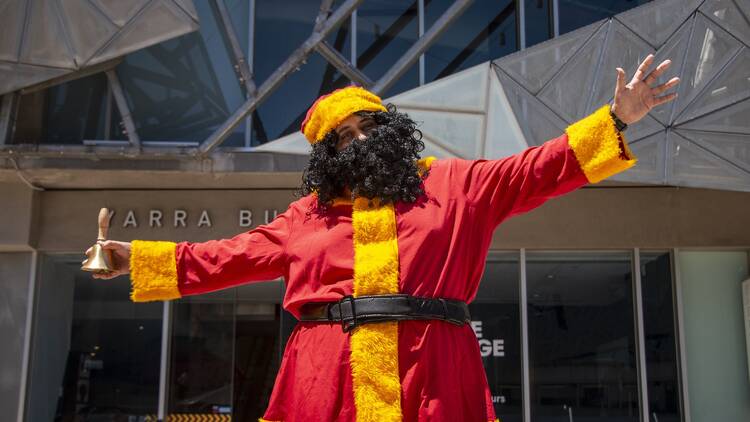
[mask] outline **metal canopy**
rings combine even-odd
[[[41,0],[0,0],[0,78],[0,95],[81,70],[91,66],[196,30],[199,26],[196,12],[191,0],[142,0],[122,1],[104,0],[76,1]]]

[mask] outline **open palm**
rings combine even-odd
[[[654,59],[654,54],[649,54],[639,66],[630,82],[626,83],[626,72],[621,68],[617,68],[617,81],[612,109],[613,113],[626,124],[632,124],[643,118],[652,108],[670,101],[677,97],[676,92],[660,96],[665,91],[679,84],[679,78],[674,77],[664,84],[652,87],[658,78],[671,64],[671,60],[666,60],[661,63],[651,72],[647,73]]]

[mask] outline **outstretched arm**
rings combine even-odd
[[[628,148],[626,140],[616,125],[616,118],[628,125],[641,119],[654,107],[672,100],[677,94],[659,95],[679,82],[677,77],[662,85],[650,87],[670,65],[670,60],[663,61],[653,72],[647,73],[653,61],[653,55],[649,55],[640,65],[632,80],[627,83],[624,71],[619,68],[613,104],[603,106],[591,115],[569,126],[563,135],[547,142],[541,146],[529,148],[518,154],[499,160],[452,160],[454,179],[463,181],[461,188],[468,202],[486,211],[492,228],[508,217],[537,207],[548,199],[571,191],[588,183],[596,183],[633,166],[637,160]]]
[[[281,277],[286,272],[286,258],[285,251],[291,224],[291,212],[287,211],[275,218],[272,222],[228,239],[214,240],[201,243],[135,240],[131,242],[101,241],[103,248],[113,250],[115,271],[106,275],[95,274],[94,277],[107,279],[130,273],[132,287],[131,300],[136,301],[167,300],[189,295],[200,294],[231,287],[247,282],[269,280]]]

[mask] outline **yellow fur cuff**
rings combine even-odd
[[[326,135],[350,115],[358,111],[387,111],[378,96],[360,87],[352,86],[336,90],[329,94],[319,98],[308,111],[305,119],[302,124],[301,130],[310,143],[314,144],[321,141]]]
[[[589,116],[569,126],[566,130],[568,137],[568,142],[576,157],[581,168],[590,183],[595,183],[631,167],[636,163],[637,159],[629,149],[625,140],[618,132],[610,115],[610,105],[605,105]],[[626,158],[621,157],[623,151]]]
[[[135,302],[176,299],[181,297],[178,287],[178,282],[176,260],[176,246],[175,242],[157,241],[148,241],[134,240],[131,245],[130,266],[132,292],[131,293],[131,300]]]

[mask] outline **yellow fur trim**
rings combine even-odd
[[[130,266],[132,291],[131,292],[131,300],[137,302],[175,299],[181,297],[178,287],[178,283],[175,250],[177,245],[173,242],[157,241],[146,241],[134,240],[131,245]]]
[[[379,97],[363,88],[352,86],[337,90],[328,95],[318,99],[308,112],[302,127],[302,131],[310,143],[314,144],[321,141],[327,133],[334,129],[350,115],[358,111],[387,111]]]
[[[266,420],[262,418],[260,418],[259,417],[258,422],[281,422],[279,421],[272,421]]]
[[[402,421],[400,397],[401,391],[398,363],[398,322],[392,322],[364,324],[354,329],[351,334],[351,362],[356,418],[357,422],[394,421]],[[371,201],[364,198],[354,200],[352,220],[354,243],[354,296],[399,293],[399,268],[395,212],[392,203],[380,207],[377,200]]]
[[[589,116],[573,124],[566,129],[569,144],[575,155],[581,168],[590,183],[595,183],[631,167],[636,163],[637,159],[629,149],[624,137],[620,140],[622,135],[617,132],[609,111],[611,106],[605,105]],[[627,159],[621,158],[621,144]]]
[[[436,159],[437,158],[433,156],[430,156],[419,159],[417,165],[418,165],[419,173],[420,176],[424,174],[431,166],[432,164]]]

